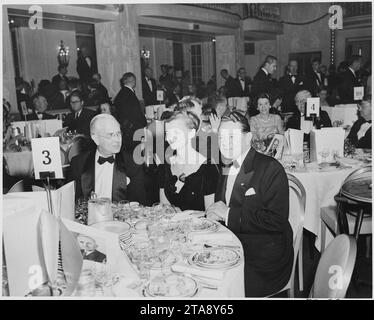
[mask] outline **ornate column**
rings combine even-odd
[[[3,36],[3,97],[10,103],[12,108],[11,112],[14,113],[18,112],[17,105],[16,97],[15,78],[15,72],[12,49],[10,32],[8,22],[8,18],[7,7],[4,7],[3,10],[2,20]]]
[[[234,77],[236,76],[236,46],[235,35],[227,35],[223,36],[216,36],[216,61],[217,83],[218,88],[224,85],[224,80],[220,75],[220,71],[223,69],[227,69],[230,75]]]
[[[133,72],[137,79],[136,94],[140,100],[142,97],[140,58],[139,35],[139,31],[137,18],[136,5],[132,4],[124,4],[123,9],[118,14],[118,19],[113,22],[95,23],[95,34],[97,57],[98,70],[102,77],[103,84],[107,87],[109,95],[113,97],[117,94],[120,88],[119,80],[125,72]]]

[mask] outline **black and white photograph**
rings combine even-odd
[[[221,300],[228,303],[213,311],[218,316],[239,314],[235,300],[373,299],[372,275],[372,1],[366,1],[212,1],[109,1],[17,1],[3,0],[2,5],[2,97],[3,101],[2,248],[2,299],[115,299],[148,301],[147,308],[132,308],[137,315],[161,315],[152,305],[153,300],[183,300],[187,305],[197,300]],[[319,112],[309,112],[311,100]],[[171,307],[167,317],[177,318]]]

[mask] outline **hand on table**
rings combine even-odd
[[[206,211],[207,218],[217,221],[226,221],[228,216],[229,208],[224,202],[220,201],[217,202],[212,204]]]

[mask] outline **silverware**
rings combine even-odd
[[[199,276],[187,273],[178,272],[173,270],[172,272],[176,274],[179,274],[185,276],[194,280],[203,287],[209,289],[214,290],[218,290],[218,288],[217,286],[205,281],[206,280],[201,279],[201,277]]]

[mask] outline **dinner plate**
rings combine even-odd
[[[231,268],[237,265],[240,261],[240,255],[236,250],[227,248],[211,248],[205,250],[202,252],[195,253],[189,257],[189,263],[198,266],[202,268],[213,269],[226,269]]]
[[[131,227],[127,222],[115,221],[104,221],[106,222],[101,222],[90,225],[93,227],[102,230],[115,233],[119,235],[126,233],[128,233],[130,231]]]
[[[173,297],[175,298],[182,297],[192,297],[196,295],[199,290],[199,286],[197,282],[193,279],[189,277],[182,275],[172,274],[163,275],[157,276],[150,280],[146,285],[143,291],[143,295],[153,297],[165,297],[169,298]]]
[[[203,218],[198,218],[193,220],[192,228],[192,232],[211,232],[216,231],[219,227],[218,223],[209,219]]]

